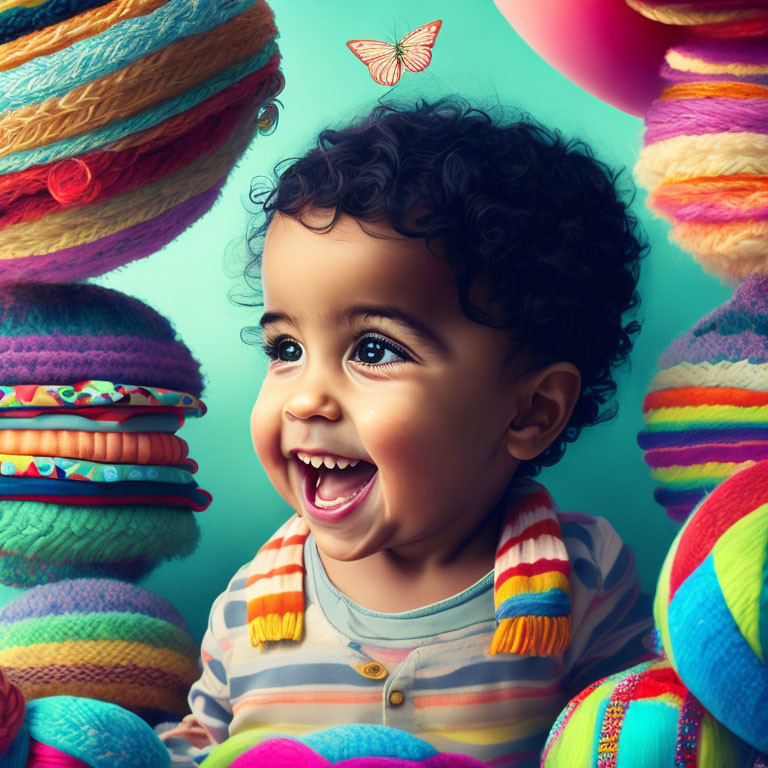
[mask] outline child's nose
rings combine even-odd
[[[315,416],[319,416],[334,421],[339,419],[341,415],[341,408],[337,399],[328,391],[328,387],[324,386],[322,382],[315,379],[307,380],[291,393],[285,404],[283,413],[286,417],[305,420]]]

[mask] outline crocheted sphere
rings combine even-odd
[[[283,88],[273,14],[265,0],[100,0],[48,0],[0,7],[0,279],[83,280],[158,251],[211,208],[229,172],[256,135],[276,119],[271,99]]]
[[[0,284],[0,384],[71,384],[90,379],[158,387],[190,393],[199,398],[203,387],[200,365],[176,334],[170,322],[159,313],[144,303],[118,291],[90,284],[16,282]]]
[[[768,276],[755,274],[740,286],[729,301],[704,317],[691,329],[672,343],[659,359],[660,371],[652,381],[643,407],[646,426],[638,438],[653,479],[659,484],[654,496],[672,518],[683,521],[704,496],[736,471],[768,458]]]
[[[654,606],[654,614],[665,653],[682,681],[714,717],[756,749],[768,753],[768,666],[765,660],[768,649],[768,626],[766,622],[768,591],[768,462],[761,462],[734,475],[713,491],[696,510],[679,534],[668,554],[660,575]]]
[[[145,577],[163,561],[192,554],[199,540],[199,530],[195,512],[159,506],[86,506],[51,504],[41,502],[4,500],[0,504],[0,582],[13,587],[28,587],[61,580],[85,577],[106,577],[129,581],[135,581]]]
[[[202,763],[202,768],[282,768],[289,765],[295,768],[325,768],[331,765],[347,768],[487,768],[486,764],[465,755],[440,753],[427,742],[399,729],[378,725],[356,724],[335,727],[293,738],[285,736],[270,728],[261,728],[240,733],[212,749],[209,755]]]
[[[69,696],[54,696],[29,702],[28,707],[27,722],[31,739],[51,747],[94,768],[168,768],[171,759],[168,751],[149,725],[135,715],[121,707],[107,702]],[[66,765],[66,762],[46,763],[45,765]]]
[[[628,670],[598,681],[571,700],[556,721],[550,733],[542,758],[541,768],[573,768],[577,766],[613,765],[623,768],[725,768],[752,768],[755,752],[735,738],[707,712],[682,684],[666,660],[647,661]]]
[[[198,650],[179,614],[169,602],[143,588],[108,579],[75,579],[34,587],[0,610],[0,661],[10,681],[19,687],[27,700],[59,695],[81,696],[119,704],[153,723],[187,713],[186,694],[199,675],[197,662]]]

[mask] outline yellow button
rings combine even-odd
[[[402,691],[396,690],[392,690],[389,696],[389,701],[392,706],[400,706],[404,701],[405,697]]]
[[[378,662],[368,662],[356,668],[364,676],[371,679],[375,679],[379,680],[385,678],[388,674],[388,672],[384,665]]]

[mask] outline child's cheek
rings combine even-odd
[[[280,441],[280,411],[270,406],[269,398],[262,392],[257,399],[252,410],[250,422],[251,436],[255,451],[263,467],[275,489],[284,497],[289,491],[286,473],[286,461],[282,455]]]

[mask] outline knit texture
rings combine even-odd
[[[763,461],[737,473],[716,488],[694,512],[676,539],[663,565],[654,605],[654,615],[666,656],[685,685],[714,717],[757,750],[768,752],[768,666],[766,659],[768,640],[768,463]]]
[[[18,734],[24,721],[25,711],[25,700],[18,687],[11,683],[0,668],[0,755],[6,752]]]
[[[511,485],[503,501],[508,510],[497,551],[494,572],[494,587],[497,627],[489,652],[544,656],[561,654],[569,644],[570,605],[569,590],[570,563],[562,539],[553,501],[544,487],[531,481]],[[287,639],[300,642],[303,628],[304,595],[303,590],[303,548],[310,530],[304,518],[294,515],[263,545],[250,565],[246,583],[247,616],[252,645],[260,647],[265,643]]]
[[[683,521],[704,496],[736,471],[768,457],[768,276],[755,273],[744,282],[729,301],[704,317],[691,329],[673,342],[659,359],[660,371],[652,381],[643,406],[645,426],[638,439],[653,478],[659,484],[654,496],[672,518]]]
[[[11,681],[20,688],[27,701],[49,696],[70,695],[109,701],[137,712],[147,709],[184,714],[186,710],[186,693],[198,674],[196,645],[186,632],[164,620],[136,612],[135,592],[143,593],[141,598],[160,605],[159,610],[169,610],[163,599],[135,586],[99,579],[76,579],[36,587],[20,597],[21,607],[12,604],[0,611],[0,663]],[[73,608],[68,611],[58,610],[54,616],[39,616],[34,605],[41,597],[56,605],[61,600]],[[125,596],[124,604],[116,601],[115,610],[102,611],[105,590],[115,597]],[[33,615],[25,619],[24,606],[31,606]],[[13,618],[6,618],[10,607]]]
[[[0,279],[84,280],[146,256],[167,244],[211,208],[229,173],[258,132],[268,133],[260,114],[283,86],[273,13],[264,0],[117,0],[87,3],[83,0],[43,0],[33,3],[0,4]]]
[[[115,290],[89,284],[19,282],[0,285],[0,384],[70,384],[89,379],[163,387],[200,396],[203,386],[199,363],[181,341],[168,320],[143,302]]]
[[[571,768],[575,766],[595,766],[599,768],[713,768],[719,766],[749,768],[756,753],[732,735],[706,711],[685,687],[665,659],[642,663],[626,671],[598,681],[571,700],[556,721],[550,733],[542,758],[541,768]]]

